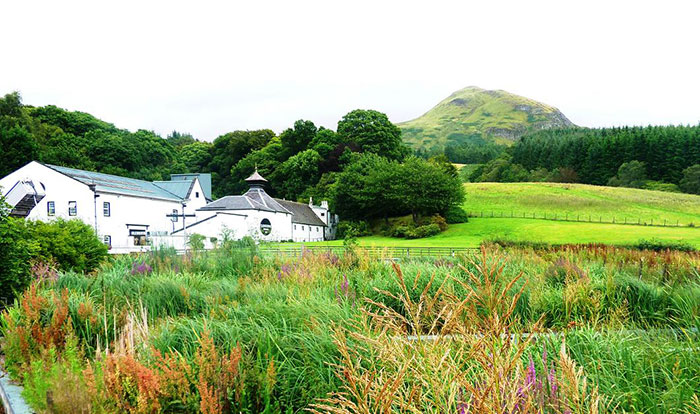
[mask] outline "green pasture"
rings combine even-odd
[[[531,219],[491,218],[473,218],[467,223],[450,225],[447,231],[433,237],[411,240],[379,236],[362,237],[358,239],[361,245],[421,247],[477,247],[483,241],[498,239],[521,241],[543,242],[553,244],[582,243],[633,244],[642,239],[657,239],[665,241],[682,241],[700,248],[700,228],[644,226],[556,221]],[[311,244],[342,245],[342,240]]]
[[[556,214],[559,218],[567,217],[587,220],[590,215],[591,220],[615,221],[646,222],[663,223],[665,219],[668,224],[679,222],[686,225],[690,223],[700,226],[700,196],[687,194],[636,189],[575,184],[547,183],[465,183],[466,199],[463,208],[469,212],[487,215],[491,214],[508,216],[513,215],[518,216],[534,214],[539,217],[546,213],[549,218]]]

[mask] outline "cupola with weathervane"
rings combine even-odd
[[[254,188],[264,188],[264,187],[268,181],[263,177],[259,174],[257,168],[256,168],[253,174],[244,180],[249,184],[249,185],[251,189]]]

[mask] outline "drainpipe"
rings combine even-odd
[[[94,194],[94,229],[96,236],[98,231],[97,220],[97,199],[99,196],[96,191],[96,185],[95,183],[88,184],[88,186]]]

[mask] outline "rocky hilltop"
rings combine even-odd
[[[569,127],[575,126],[565,115],[555,108],[539,102],[501,90],[487,90],[472,86],[455,92],[445,99],[419,118],[398,124],[401,129],[404,141],[414,148],[429,151],[441,151],[447,144],[467,142],[477,143],[482,142],[494,142],[508,144],[518,139],[529,130]]]

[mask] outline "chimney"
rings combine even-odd
[[[313,206],[313,199],[314,198],[310,197],[309,202],[309,206]]]
[[[321,205],[320,203],[321,208],[323,208],[327,210],[328,210],[328,201],[325,200],[321,201]]]

